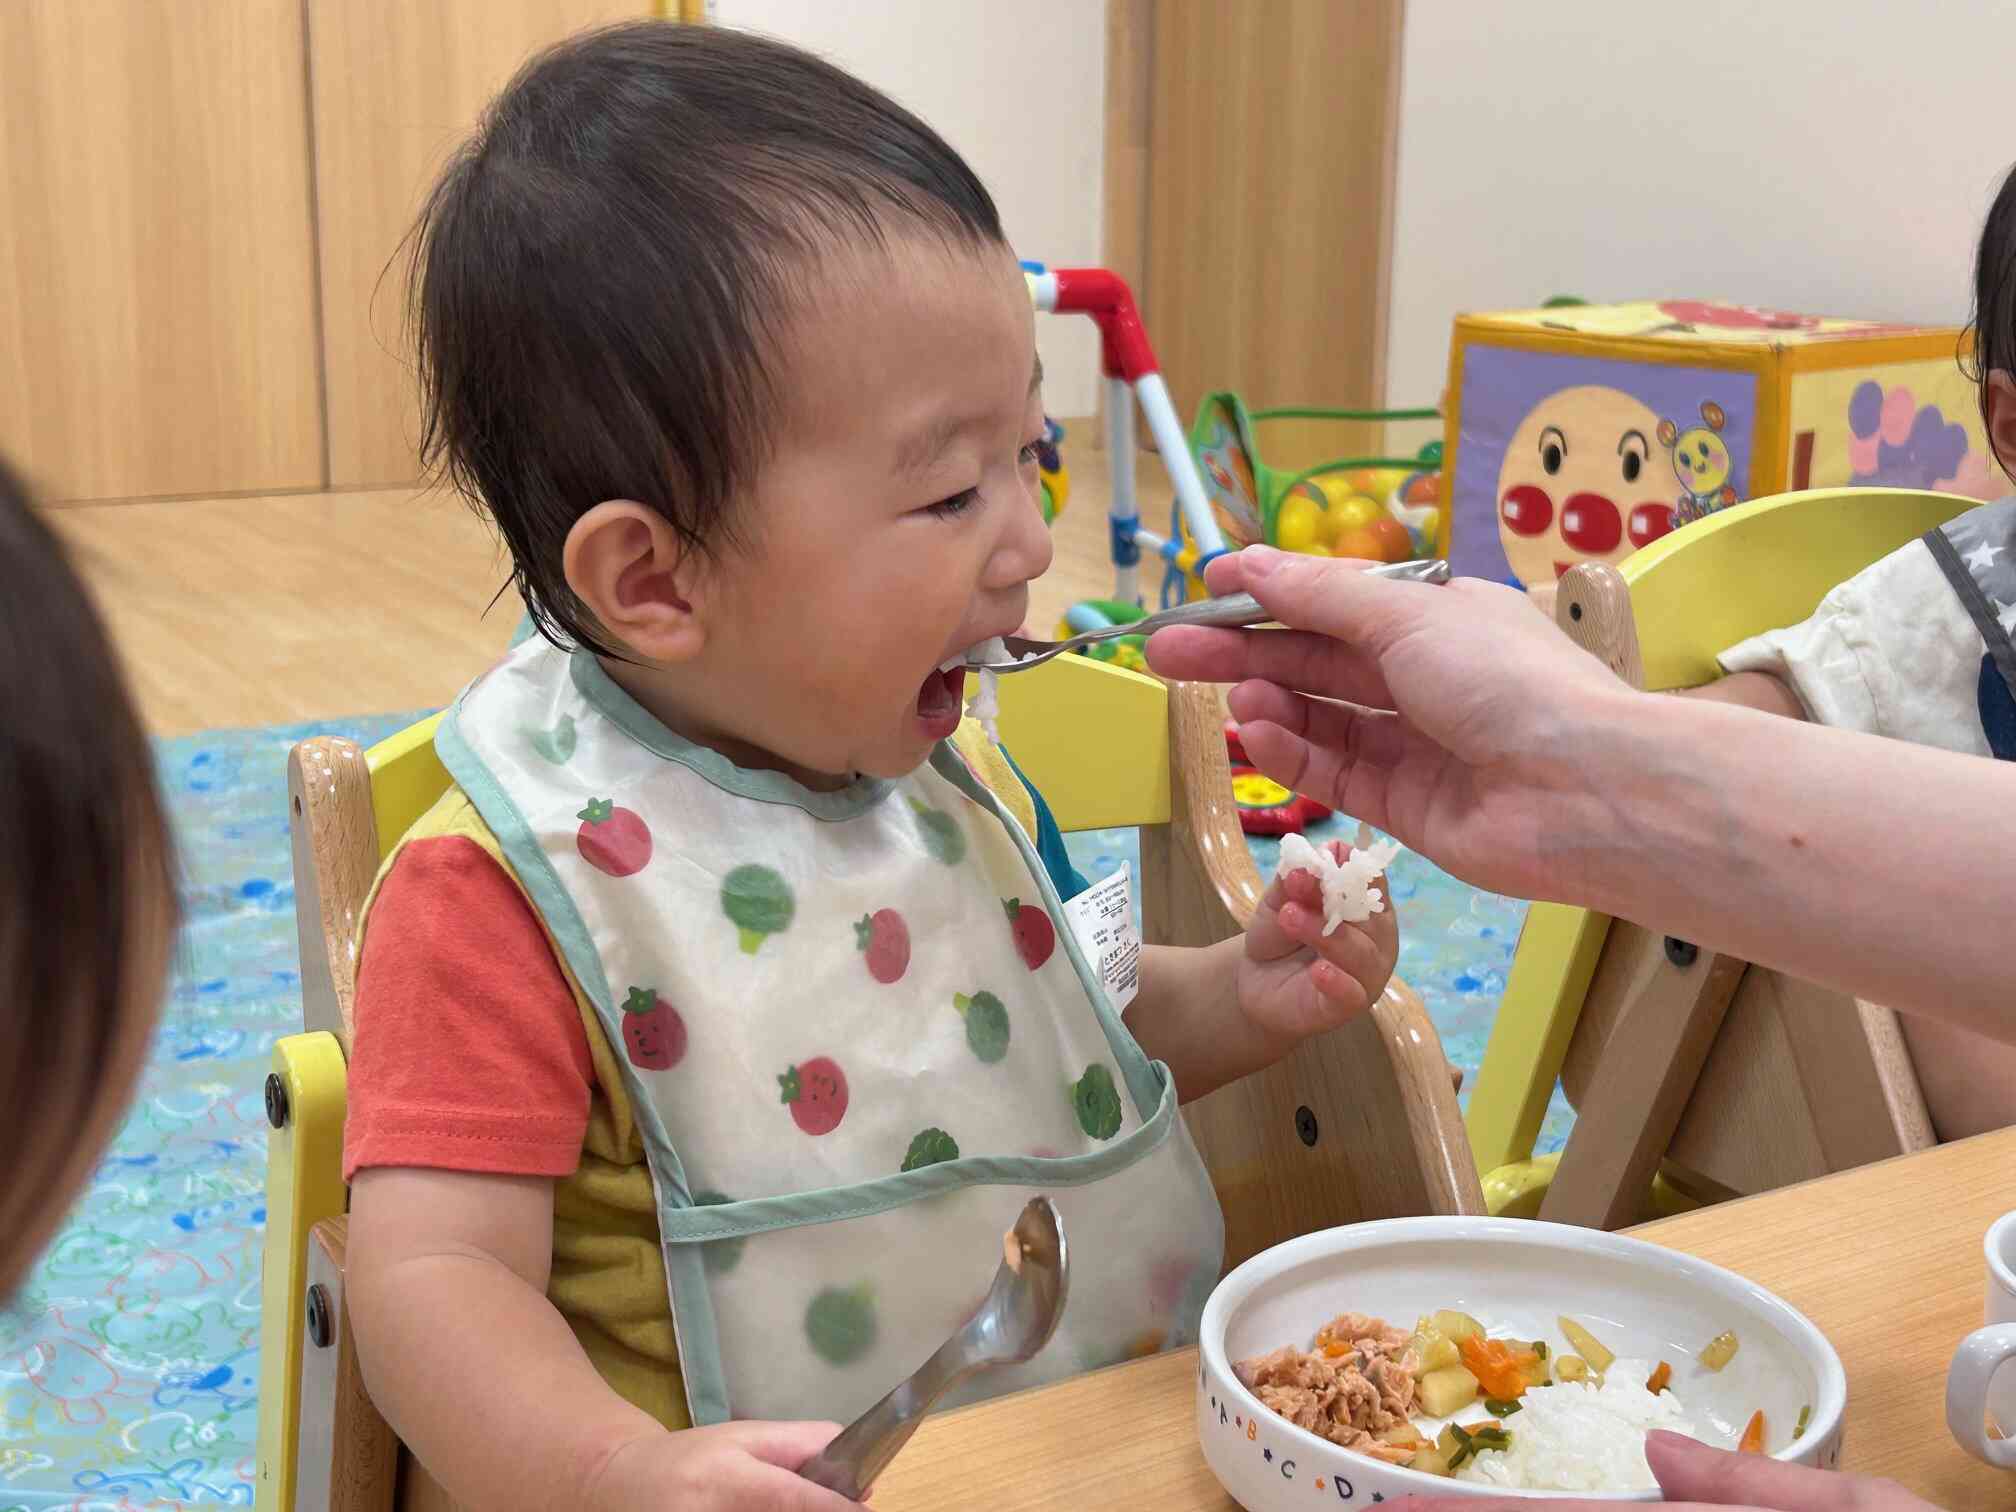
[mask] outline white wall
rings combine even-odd
[[[1959,323],[1970,305],[1972,251],[1983,213],[2016,149],[2008,106],[2016,8],[1967,0],[1746,0],[1692,0],[1685,6],[1566,0],[1514,7],[1455,0],[1414,0],[1406,12],[1387,395],[1393,403],[1434,403],[1442,392],[1452,317],[1460,311],[1529,307],[1559,292],[1591,299],[1700,296],[1847,317]]]
[[[1101,256],[1105,43],[1104,5],[1093,0],[748,0],[713,0],[717,23],[770,33],[819,53],[882,89],[927,121],[965,156],[991,191],[1018,255],[1057,265],[1098,265]],[[1076,317],[1038,316],[1038,338],[1046,372],[1046,407],[1056,417],[1089,416],[1097,409],[1097,341],[1091,323]]]

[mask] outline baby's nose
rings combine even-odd
[[[994,587],[1020,587],[1042,576],[1054,558],[1055,545],[1050,529],[1044,520],[1040,506],[1032,498],[1028,508],[1017,510],[990,564],[987,583]]]

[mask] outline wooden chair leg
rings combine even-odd
[[[398,1512],[470,1512],[452,1499],[411,1454],[402,1451],[398,1488]]]
[[[1612,1230],[1635,1221],[1682,1117],[1746,964],[1620,921],[1614,925],[1589,995],[1616,994],[1622,1003],[1602,1058],[1602,1072],[1590,1084],[1540,1212],[1544,1220]]]
[[[1744,976],[1668,1150],[1672,1165],[1739,1194],[1754,1194],[1924,1148],[1935,1142],[1925,1103],[1895,1018],[1888,1010],[1755,966]]]
[[[311,1232],[301,1384],[301,1427],[296,1512],[394,1512],[401,1445],[369,1398],[358,1363],[344,1292],[347,1216],[319,1222]]]
[[[370,1399],[359,1366],[345,1299],[347,1215],[317,1223],[311,1233],[301,1373],[301,1421],[296,1512],[464,1512],[406,1449]]]

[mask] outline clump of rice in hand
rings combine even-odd
[[[1299,869],[1315,875],[1322,889],[1325,923],[1323,932],[1327,937],[1343,922],[1363,922],[1386,907],[1380,890],[1372,885],[1399,854],[1399,845],[1389,841],[1370,843],[1370,832],[1361,829],[1359,845],[1352,848],[1345,859],[1339,862],[1328,846],[1318,848],[1300,834],[1286,834],[1280,841],[1278,875]]]
[[[1695,1427],[1670,1391],[1656,1395],[1644,1388],[1652,1366],[1620,1359],[1613,1364],[1600,1388],[1592,1383],[1564,1383],[1528,1389],[1521,1398],[1522,1410],[1501,1422],[1512,1442],[1507,1450],[1482,1452],[1455,1472],[1456,1479],[1515,1489],[1616,1492],[1657,1488],[1643,1450],[1647,1432],[1660,1429],[1695,1437]]]

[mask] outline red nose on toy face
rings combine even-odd
[[[1538,536],[1548,530],[1553,518],[1553,505],[1548,493],[1534,484],[1521,484],[1508,490],[1501,503],[1501,519],[1507,528],[1521,536]]]
[[[1562,510],[1562,534],[1567,543],[1578,552],[1592,556],[1603,555],[1615,549],[1623,537],[1623,522],[1616,505],[1604,495],[1584,492],[1571,495]]]
[[[1673,528],[1673,507],[1664,503],[1648,502],[1636,506],[1631,513],[1629,527],[1630,538],[1635,546],[1643,547],[1671,532]]]

